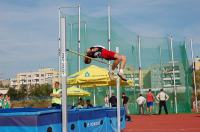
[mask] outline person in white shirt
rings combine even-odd
[[[165,113],[168,114],[168,112],[166,102],[169,98],[169,97],[163,90],[162,88],[160,91],[160,92],[156,97],[156,98],[159,102],[159,114],[161,114],[162,107],[164,107]]]
[[[137,103],[139,107],[139,114],[144,114],[144,104],[146,103],[146,99],[141,95],[143,94],[139,94],[139,96],[136,100]]]

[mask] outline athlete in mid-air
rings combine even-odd
[[[100,45],[95,45],[97,46],[93,46],[88,49],[87,48],[86,55],[87,56],[89,56],[84,58],[85,65],[86,64],[90,64],[92,60],[93,59],[90,59],[93,58],[100,58],[108,60],[114,60],[113,64],[112,65],[111,71],[108,72],[110,73],[108,73],[111,80],[114,80],[114,72],[117,67],[119,63],[121,63],[120,65],[120,69],[118,73],[117,74],[122,80],[127,81],[127,80],[123,72],[124,67],[125,69],[126,61],[126,56],[116,53],[117,52],[107,50],[106,48]],[[91,58],[87,58],[90,57],[92,57]]]

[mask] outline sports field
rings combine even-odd
[[[131,116],[133,121],[131,122],[127,122],[127,124],[126,129],[122,132],[200,132],[200,114],[172,114],[170,115],[135,115]]]

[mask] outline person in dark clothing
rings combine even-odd
[[[162,90],[164,89],[161,89],[159,94],[156,96],[157,100],[159,100],[159,113],[157,114],[161,114],[162,107],[164,107],[165,113],[168,114],[168,112],[166,102],[169,98],[169,96]]]
[[[125,109],[126,120],[129,121],[131,121],[131,118],[128,114],[128,101],[129,99],[123,91],[122,96],[122,102]]]
[[[110,103],[112,107],[117,107],[117,99],[115,95],[114,94],[113,92],[112,95],[109,99],[109,103]]]
[[[89,98],[87,101],[86,99],[86,103],[87,107],[86,105],[87,108],[92,108],[93,106],[90,101]]]

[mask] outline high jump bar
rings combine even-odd
[[[68,49],[65,50],[74,54],[79,55],[83,57],[85,57],[98,62],[108,65],[112,66],[112,65],[104,61],[99,60],[95,58],[90,57],[85,55],[72,50]]]

